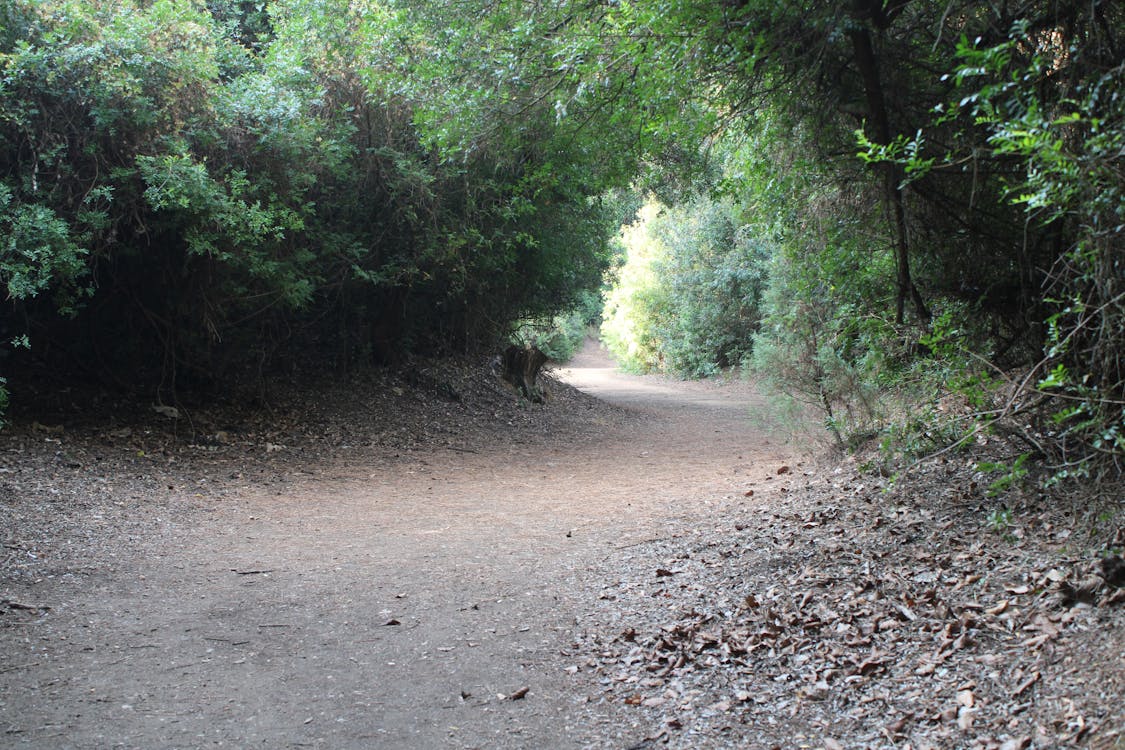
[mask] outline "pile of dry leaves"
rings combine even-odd
[[[605,572],[610,580],[572,647],[573,671],[597,674],[603,691],[589,699],[629,704],[659,727],[644,744],[695,747],[1051,748],[1064,746],[1125,747],[1125,573],[1121,559],[1074,532],[1062,512],[1027,501],[1003,514],[992,513],[976,487],[972,463],[934,465],[896,486],[861,474],[849,463],[795,476],[785,466],[738,498],[728,498],[712,524],[674,530],[667,539],[623,551]],[[1125,547],[1125,529],[1119,529],[1109,545]]]

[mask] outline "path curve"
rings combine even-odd
[[[792,448],[760,426],[765,403],[746,383],[722,385],[623,375],[594,344],[557,373],[563,380],[639,415],[573,444],[511,446],[479,452],[425,452],[390,468],[352,463],[275,491],[252,490],[207,508],[190,528],[173,529],[154,544],[142,541],[92,580],[84,596],[69,604],[22,657],[37,660],[25,683],[8,685],[4,714],[12,747],[131,748],[261,747],[266,748],[503,748],[630,747],[649,732],[619,706],[598,704],[597,689],[563,655],[619,551],[679,529],[791,456]]]

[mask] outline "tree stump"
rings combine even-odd
[[[541,367],[547,362],[548,357],[536,347],[523,347],[512,345],[505,350],[502,356],[502,368],[501,377],[518,389],[522,396],[535,403],[543,403],[544,399],[543,395],[536,385],[536,380]]]

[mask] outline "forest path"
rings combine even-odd
[[[83,592],[59,610],[9,674],[3,720],[12,747],[135,748],[259,747],[388,748],[503,748],[632,747],[648,733],[631,707],[602,701],[596,682],[564,655],[622,551],[651,539],[678,536],[713,505],[742,494],[749,476],[761,479],[792,458],[792,448],[760,425],[764,402],[748,384],[685,382],[620,374],[597,346],[589,346],[558,375],[579,388],[640,415],[571,443],[415,452],[390,467],[359,462],[324,469],[279,490],[248,490],[208,507],[188,526],[119,550],[113,565],[86,581]],[[524,688],[524,698],[501,700]]]

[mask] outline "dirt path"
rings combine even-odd
[[[198,492],[188,517],[152,521],[157,534],[118,540],[120,546],[80,581],[63,576],[36,589],[44,616],[0,632],[0,746],[85,748],[310,747],[339,748],[503,748],[632,747],[653,731],[630,707],[600,701],[596,677],[575,669],[567,652],[616,557],[645,542],[679,535],[712,506],[741,494],[749,477],[760,478],[794,458],[792,448],[760,426],[764,403],[745,385],[720,386],[620,375],[597,349],[588,349],[559,375],[578,387],[636,413],[638,417],[585,435],[581,441],[419,452],[392,463],[358,460],[319,469],[276,490],[253,489],[212,502]]]

